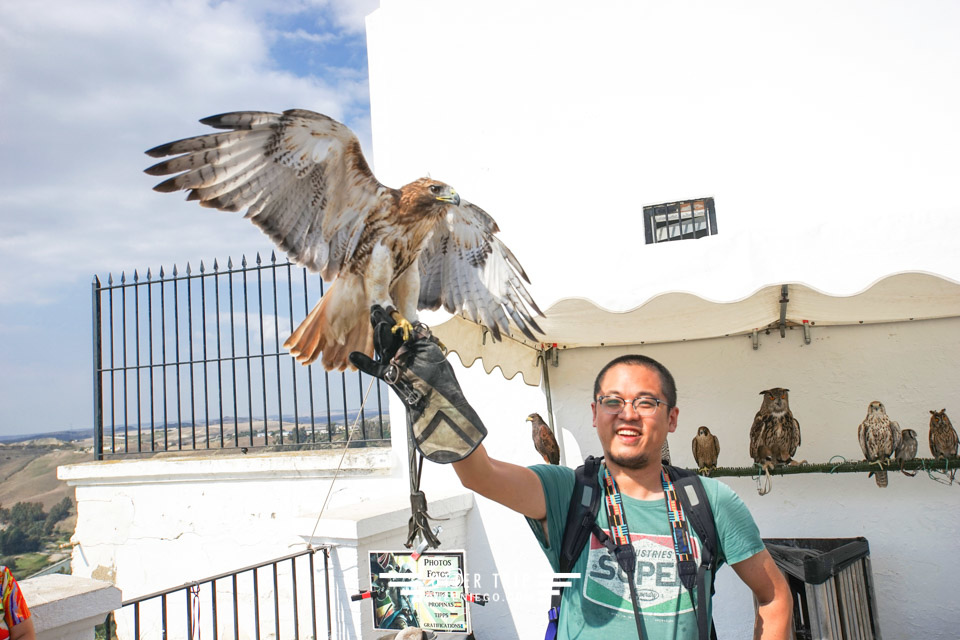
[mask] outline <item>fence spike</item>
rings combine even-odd
[[[229,270],[232,270],[233,268],[232,257],[229,257],[228,255],[228,262],[227,266]]]
[[[113,280],[112,273],[108,273],[108,285],[113,285]]]
[[[139,281],[138,271],[135,269],[133,276],[133,280],[135,283]]]
[[[148,266],[147,276],[146,277],[147,281],[149,281],[152,279],[151,270]]]
[[[186,272],[188,276],[192,274],[191,267],[189,261],[188,262],[186,266]]]
[[[276,262],[276,256],[275,251],[272,251],[271,254],[271,263],[275,264]]]
[[[93,284],[98,286],[100,285],[100,281],[97,275],[95,274],[94,273],[93,280]]]
[[[213,268],[214,272],[217,272],[219,268],[217,259],[216,258],[214,259]]]
[[[174,264],[173,267],[172,274],[175,279],[178,275],[178,270],[176,264]]]
[[[257,265],[261,265],[261,257],[259,252],[258,250],[256,257],[256,261]]]
[[[122,271],[120,279],[120,283],[123,284],[125,284],[126,279],[125,278],[125,271]]]
[[[159,271],[159,275],[160,279],[163,279],[164,277],[164,270],[162,264]]]
[[[245,254],[242,255],[241,266],[244,268],[248,267],[247,266],[247,261],[245,255]]]
[[[202,260],[201,259],[200,266],[200,272],[202,275],[205,271],[204,264]]]

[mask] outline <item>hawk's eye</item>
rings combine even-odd
[[[435,194],[439,194],[441,192],[441,188],[437,185],[431,185],[430,188],[431,193]]]

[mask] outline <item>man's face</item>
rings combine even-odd
[[[627,401],[619,415],[607,413],[595,400],[592,404],[593,420],[601,445],[607,460],[627,469],[641,469],[652,463],[659,465],[662,445],[669,432],[675,432],[679,410],[675,407],[669,408],[664,404],[658,405],[656,413],[648,417],[639,416],[630,402],[638,397],[648,397],[666,401],[662,391],[660,378],[656,370],[641,365],[621,364],[609,369],[600,382],[600,396],[616,395]]]

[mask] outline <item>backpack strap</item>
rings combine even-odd
[[[699,475],[691,471],[668,465],[663,465],[673,483],[685,517],[693,528],[701,542],[701,562],[696,574],[696,586],[701,602],[696,606],[700,639],[705,639],[708,622],[706,614],[707,609],[706,604],[715,591],[714,585],[719,555],[716,528],[711,507]],[[711,572],[711,580],[709,596],[705,596],[706,592],[705,575],[708,568]],[[711,638],[716,638],[716,631],[711,622]]]
[[[575,470],[575,482],[569,506],[558,559],[559,573],[568,573],[573,567],[595,526],[595,520],[599,509],[602,493],[597,477],[603,457],[588,456],[584,463]],[[556,587],[551,598],[551,606],[548,615],[548,625],[546,640],[552,640],[556,636],[563,587]]]

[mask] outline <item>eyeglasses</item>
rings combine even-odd
[[[655,415],[660,405],[670,406],[666,402],[652,397],[638,397],[629,402],[640,417],[649,417]],[[612,414],[618,414],[622,412],[628,401],[618,396],[611,395],[607,396],[599,396],[596,403],[602,408],[605,413]]]

